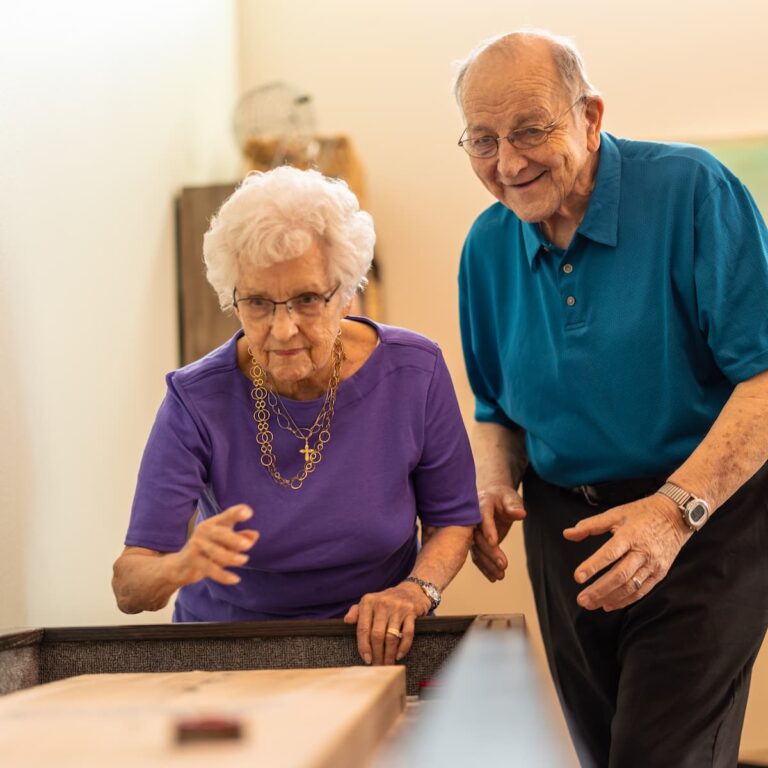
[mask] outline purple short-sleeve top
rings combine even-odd
[[[298,491],[279,486],[261,464],[253,416],[252,383],[238,368],[236,345],[242,331],[202,359],[167,375],[167,388],[144,452],[125,544],[166,552],[179,551],[185,544],[189,522],[197,509],[199,521],[241,502],[253,507],[254,517],[236,527],[256,528],[261,534],[244,567],[232,568],[242,579],[237,585],[223,585],[207,579],[179,589],[174,615],[176,621],[219,621],[339,617],[364,594],[391,587],[409,574],[418,553],[417,518],[427,526],[474,525],[479,519],[473,460],[451,380],[438,345],[413,331],[377,324],[365,318],[349,318],[375,327],[380,341],[364,365],[338,387],[330,441],[325,445],[320,463]],[[303,442],[279,426],[272,415],[273,450],[280,473],[289,479],[301,469]],[[282,400],[298,427],[311,427],[323,401]]]

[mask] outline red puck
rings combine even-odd
[[[175,736],[177,743],[184,743],[206,741],[236,740],[242,738],[242,725],[239,719],[232,717],[205,715],[203,716],[186,717],[177,721],[175,727]]]

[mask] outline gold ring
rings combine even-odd
[[[636,590],[640,590],[642,583],[636,576],[632,576],[632,581],[636,588]]]
[[[397,639],[402,639],[403,635],[401,631],[394,627],[389,627],[386,629],[386,633],[393,636],[399,638]]]

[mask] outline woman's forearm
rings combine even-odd
[[[171,597],[183,584],[174,576],[173,561],[174,555],[141,548],[129,547],[120,556],[114,564],[112,584],[118,607],[122,612],[132,614],[144,611],[154,611],[165,607]]]
[[[472,537],[473,526],[449,526],[447,527],[431,527],[425,528],[424,543],[413,568],[412,575],[433,583],[442,591],[451,581],[461,568],[466,559]]]

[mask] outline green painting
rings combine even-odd
[[[768,220],[768,137],[714,140],[691,142],[704,147],[710,151],[730,169],[748,188],[756,201],[764,219]]]

